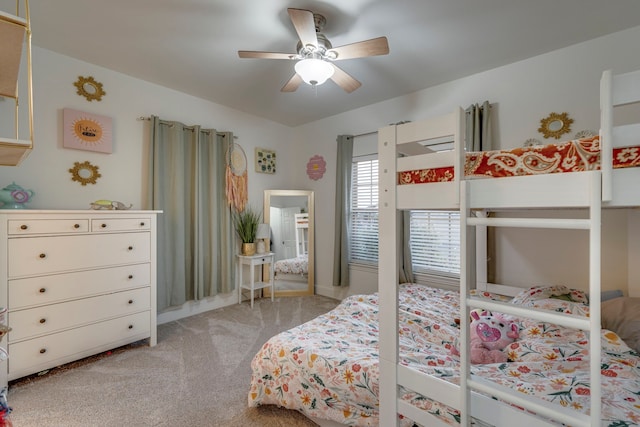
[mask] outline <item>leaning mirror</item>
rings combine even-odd
[[[314,295],[314,191],[300,190],[265,190],[263,215],[265,223],[269,224],[271,237],[266,240],[266,248],[275,254],[273,267],[275,280],[274,287],[274,296],[289,296]],[[267,269],[264,278],[269,273]]]

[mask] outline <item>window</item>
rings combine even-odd
[[[434,274],[445,274],[460,275],[460,243],[459,212],[443,211],[412,211],[410,223],[410,243],[413,267],[413,271]]]
[[[459,229],[459,212],[439,211],[412,211],[410,223],[410,245],[412,254],[413,270],[420,273],[446,275],[459,275],[460,268]],[[377,264],[378,258],[378,159],[374,156],[354,157],[352,171],[351,225],[350,262]]]
[[[373,156],[363,156],[354,159],[352,171],[351,223],[350,256],[350,261],[370,263],[377,263],[378,257],[378,160]]]

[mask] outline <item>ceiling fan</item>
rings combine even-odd
[[[349,94],[361,86],[360,82],[334,64],[334,61],[381,55],[385,55],[389,53],[387,37],[379,37],[334,48],[322,31],[326,22],[325,17],[307,10],[290,8],[287,11],[299,37],[299,41],[296,49],[297,53],[288,53],[249,51],[238,51],[239,58],[276,59],[284,59],[297,61],[295,65],[296,72],[282,88],[281,92],[294,92],[304,82],[314,87],[323,83],[329,78]]]

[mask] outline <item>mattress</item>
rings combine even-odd
[[[277,275],[279,273],[284,274],[296,274],[303,275],[308,273],[308,255],[301,255],[301,256],[294,258],[279,260],[275,262],[274,266],[274,270]]]
[[[249,406],[271,404],[298,410],[306,415],[350,425],[365,426],[378,426],[379,369],[378,364],[378,295],[349,296],[333,310],[311,321],[271,338],[255,356],[252,362],[252,376],[248,399]],[[590,394],[588,352],[588,336],[583,332],[527,319],[516,319],[520,328],[520,338],[504,350],[511,362],[472,366],[472,373],[527,394],[584,412],[588,412]],[[456,321],[459,315],[459,293],[413,284],[401,285],[399,302],[401,363],[428,374],[438,376],[456,384],[459,380],[459,359],[450,351],[457,343],[459,331]],[[632,350],[612,331],[602,330],[603,426],[622,426],[640,422],[640,356]],[[558,299],[543,292],[532,292],[513,298],[512,303],[549,309],[561,313],[580,315],[588,315],[588,307],[576,298],[572,300]],[[402,397],[452,425],[459,424],[457,411],[406,390]],[[484,292],[479,297],[505,301],[505,297]],[[411,420],[401,420],[402,426],[412,426]]]
[[[466,153],[464,169],[465,179],[482,178],[498,178],[503,177],[600,170],[600,146],[599,135],[560,143],[507,150],[500,150]],[[454,168],[450,167],[405,171],[398,174],[399,184],[411,184],[452,181],[454,177]],[[625,147],[613,149],[613,168],[619,168],[636,167],[640,165],[640,147]]]

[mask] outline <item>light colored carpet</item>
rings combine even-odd
[[[81,427],[104,426],[221,426],[226,427],[265,426],[316,426],[312,422],[297,412],[269,406],[254,408],[247,408],[251,359],[266,340],[279,332],[301,324],[335,307],[339,301],[319,296],[281,298],[256,300],[253,311],[246,302],[158,326],[158,345],[152,348],[141,342],[55,369],[44,375],[25,378],[11,383],[8,398],[9,404],[13,409],[10,417],[15,427],[48,426]]]

